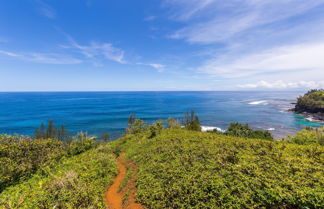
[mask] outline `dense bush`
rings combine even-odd
[[[35,140],[25,137],[2,135],[0,135],[0,192],[7,186],[12,183],[16,182],[22,178],[27,178],[38,169],[46,164],[51,161],[61,158],[64,154],[65,147],[63,143],[57,140],[52,139],[48,139],[44,140],[38,139]]]
[[[312,144],[316,144],[324,146],[324,127],[320,127],[322,128],[309,128],[299,131],[296,135],[292,136],[291,135],[287,137],[284,141],[286,141],[292,143],[300,144],[305,145]]]
[[[298,98],[296,105],[294,110],[297,112],[319,113],[324,113],[324,90],[322,89],[320,90],[312,90],[306,93],[305,95]]]
[[[129,118],[128,121],[128,127],[126,129],[126,134],[135,134],[143,132],[148,130],[148,124],[142,120],[137,118],[136,117],[133,113]]]
[[[138,165],[137,184],[137,200],[148,208],[156,209],[161,208],[263,208],[323,208],[324,202],[324,178],[323,174],[324,170],[323,159],[324,147],[313,145],[300,145],[264,140],[250,139],[207,133],[177,129],[168,129],[163,131],[153,139],[149,139],[146,133],[134,135],[128,135],[114,142],[114,146],[126,152],[127,156]]]
[[[64,143],[61,141],[54,139],[33,139],[26,137],[16,136],[0,135],[0,192],[6,187],[11,184],[14,184],[20,181],[28,178],[39,169],[50,164],[55,164],[64,156],[72,156],[83,152],[97,146],[97,143],[92,139],[87,138],[83,139],[75,139],[68,143]]]
[[[114,177],[117,173],[117,169],[115,161],[112,155],[111,148],[106,145],[88,151],[70,158],[64,157],[61,163],[57,163],[52,166],[44,166],[31,178],[14,186],[8,187],[0,194],[0,208],[16,209],[17,208],[76,208],[106,208],[103,201],[103,197],[105,190],[112,182]]]
[[[228,128],[225,132],[224,134],[230,136],[235,136],[240,137],[251,138],[266,139],[271,140],[273,139],[272,135],[268,131],[258,130],[254,130],[250,128],[248,124],[242,125],[244,124],[236,123],[231,123]]]
[[[167,121],[167,128],[170,129],[180,129],[181,127],[181,126],[178,121],[174,118],[168,118]]]

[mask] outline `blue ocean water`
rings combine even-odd
[[[296,97],[303,94],[305,92],[223,92],[218,91],[214,92],[56,92],[0,93],[0,133],[31,135],[34,133],[34,129],[42,122],[53,120],[56,125],[64,124],[71,134],[80,131],[86,131],[91,135],[95,135],[99,136],[106,131],[116,138],[122,135],[127,125],[127,119],[131,113],[134,113],[140,118],[150,123],[158,119],[167,119],[168,117],[183,118],[184,112],[195,110],[201,121],[202,125],[218,127],[224,129],[232,122],[248,123],[255,128],[269,130],[277,138],[296,131],[306,126],[318,126],[322,124],[308,122],[304,117],[285,111],[293,106],[291,103],[296,101]]]

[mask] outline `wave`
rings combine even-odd
[[[201,131],[203,132],[212,131],[216,129],[218,131],[223,133],[224,132],[226,131],[218,127],[210,126],[201,126]]]
[[[268,128],[267,131],[275,131],[275,128]]]
[[[266,100],[261,100],[257,101],[250,102],[247,104],[254,105],[267,105],[268,103],[268,101]]]

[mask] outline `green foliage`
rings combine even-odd
[[[128,126],[126,130],[126,134],[135,134],[147,131],[148,129],[148,124],[142,120],[137,118],[136,117],[133,113],[129,118],[128,121]]]
[[[314,128],[308,128],[300,131],[294,136],[289,136],[283,141],[286,141],[292,143],[304,145],[312,144],[316,144],[324,146],[324,127],[320,127],[322,128],[318,128],[312,129]]]
[[[200,122],[198,116],[196,116],[194,111],[189,112],[191,113],[187,112],[185,115],[184,118],[184,123],[185,129],[190,130],[197,131],[201,131],[201,127]]]
[[[180,129],[181,127],[181,126],[175,118],[168,118],[167,121],[167,128],[170,129]]]
[[[7,186],[18,183],[20,181],[27,179],[40,168],[48,165],[57,163],[63,156],[72,156],[86,151],[98,145],[93,139],[86,138],[81,140],[73,140],[68,144],[56,139],[33,139],[26,137],[16,136],[0,135],[0,192]]]
[[[324,90],[322,89],[318,90],[312,90],[306,93],[305,95],[298,98],[297,103],[295,107],[295,111],[298,112],[318,113],[324,113]]]
[[[150,135],[151,133],[150,138],[152,138],[158,135],[164,127],[163,120],[158,120],[155,122],[150,126],[149,125]]]
[[[244,124],[236,123],[231,123],[229,127],[224,134],[230,136],[234,136],[248,138],[253,138],[262,139],[273,140],[273,138],[271,134],[267,131],[259,130],[254,130],[250,128],[248,124],[242,125]]]
[[[64,152],[65,148],[63,143],[59,141],[52,139],[41,140],[39,139],[34,140],[26,137],[12,136],[4,135],[0,135],[0,192],[7,186],[20,180],[20,179],[27,178],[39,168],[45,165],[49,162],[54,161],[64,156]]]
[[[127,168],[126,174],[124,178],[121,182],[118,188],[118,192],[120,192],[124,189],[132,174],[132,169],[130,169],[129,165]]]
[[[92,148],[97,146],[98,144],[94,139],[90,138],[82,138],[80,139],[76,139],[71,141],[69,144],[66,149],[67,150],[67,154],[70,156],[76,155],[84,152]]]
[[[117,173],[117,167],[110,147],[106,145],[88,151],[70,158],[65,157],[62,161],[51,166],[44,166],[31,178],[14,186],[6,188],[0,195],[0,208],[8,208],[12,209],[21,208],[88,208],[93,209],[102,208],[106,208],[103,201],[104,190],[113,182],[113,178]]]
[[[323,174],[324,170],[323,160],[324,156],[324,147],[313,145],[298,145],[266,140],[250,139],[178,129],[168,129],[163,131],[152,140],[144,134],[138,135],[128,135],[114,142],[114,146],[124,151],[129,158],[138,165],[137,182],[137,192],[136,199],[148,208],[255,208],[323,208],[324,202],[324,178]]]

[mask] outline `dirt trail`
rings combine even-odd
[[[109,209],[144,209],[144,207],[136,202],[135,199],[136,186],[135,181],[136,177],[137,169],[136,165],[132,162],[128,160],[126,160],[126,158],[124,154],[123,154],[117,158],[117,163],[119,171],[119,172],[115,179],[114,178],[114,183],[110,186],[105,195],[105,202]],[[123,180],[126,176],[127,169],[131,169],[132,171],[132,175],[131,175],[122,191],[118,192],[119,188],[119,186],[122,182]],[[124,198],[124,203],[123,204],[123,200]],[[126,201],[125,199],[126,197],[127,199]]]

